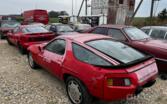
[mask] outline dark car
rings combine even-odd
[[[163,39],[167,40],[167,27],[163,26],[147,26],[140,29],[150,36],[155,39]]]
[[[1,21],[0,24],[0,39],[2,39],[6,38],[6,34],[10,31],[11,31],[16,27],[20,25],[21,24],[15,21]]]
[[[167,74],[167,41],[163,40],[156,40],[149,37],[151,36],[149,36],[139,29],[135,27],[130,26],[108,25],[104,25],[102,26],[96,27],[89,31],[89,33],[100,34],[101,34],[105,35],[110,36],[114,39],[120,41],[129,45],[133,47],[142,51],[148,52],[149,53],[155,56],[156,58],[159,70],[159,71],[163,77],[165,76],[166,78]]]
[[[56,36],[63,35],[71,34],[76,33],[73,28],[72,29],[69,25],[65,24],[51,24],[50,26],[46,27],[49,31],[54,32]]]

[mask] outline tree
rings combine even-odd
[[[48,13],[50,18],[56,18],[61,14],[59,12],[55,11],[51,11]]]
[[[164,9],[158,14],[158,19],[159,17],[162,21],[163,20],[167,19],[167,9],[166,8]]]
[[[70,15],[65,11],[61,11],[60,14],[61,15]]]
[[[51,11],[48,13],[50,18],[56,18],[61,15],[70,15],[65,11]]]

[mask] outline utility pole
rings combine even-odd
[[[74,16],[74,1],[72,0],[72,16]]]
[[[150,18],[150,25],[151,25],[153,18],[154,7],[155,1],[161,1],[159,0],[153,0],[151,1],[151,5]]]
[[[130,24],[131,24],[134,18],[140,7],[143,1],[144,0],[141,0],[134,13],[132,17],[131,16]]]
[[[85,0],[85,14],[87,17],[88,13],[88,2],[89,1]]]
[[[152,20],[153,17],[154,5],[155,0],[152,0],[151,2],[151,6],[150,19]]]
[[[84,0],[82,0],[82,2],[77,16],[78,18],[80,14],[84,3]]]

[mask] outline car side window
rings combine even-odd
[[[108,29],[107,28],[97,27],[99,28],[95,28],[91,33],[98,34],[108,35],[107,34]]]
[[[45,50],[55,53],[60,55],[64,55],[66,46],[66,44],[65,40],[60,39],[56,39],[58,40],[53,41],[45,47]]]
[[[165,38],[167,41],[167,32]]]
[[[13,31],[14,33],[18,33],[19,31],[19,27],[16,27]]]
[[[150,29],[142,29],[142,31],[149,35],[150,31]]]
[[[126,38],[122,32],[120,30],[116,29],[109,29],[108,34],[110,36],[114,39],[119,40],[125,41],[126,39]]]
[[[151,34],[151,37],[160,39],[164,39],[166,32],[161,30],[153,30]]]
[[[89,64],[100,66],[111,66],[111,63],[110,63],[99,56],[95,54],[87,49],[81,46],[74,43],[72,45],[73,49],[73,53],[76,58],[81,61]]]

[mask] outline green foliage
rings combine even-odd
[[[57,18],[49,18],[49,22],[52,23],[58,23],[59,21],[59,19]]]
[[[164,9],[158,14],[158,18],[162,20],[163,20],[167,19],[167,9],[166,8]]]
[[[58,16],[65,15],[70,15],[65,11],[59,11],[61,12],[57,11],[51,11],[48,13],[50,18],[57,18]]]

